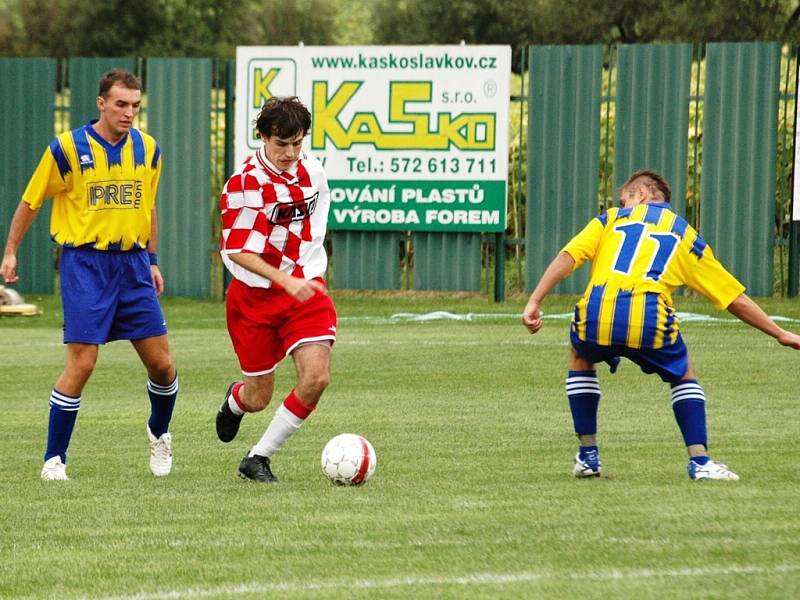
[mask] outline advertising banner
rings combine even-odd
[[[323,163],[331,185],[330,227],[334,229],[498,232],[505,230],[508,165],[508,123],[511,46],[461,46],[313,47],[237,47],[236,118],[236,159],[238,164],[262,145],[253,123],[263,103],[273,96],[299,96],[312,113],[312,130],[303,145]]]

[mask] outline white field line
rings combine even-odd
[[[521,319],[521,313],[452,313],[445,311],[436,311],[427,313],[396,313],[388,317],[380,316],[340,316],[338,321],[347,322],[382,323],[418,322],[439,321],[475,321],[497,319]],[[684,312],[677,312],[676,316],[680,322],[728,323],[740,321],[736,318],[718,317],[703,314]],[[542,319],[565,320],[573,318],[574,312],[566,312],[554,314],[543,313]],[[775,321],[791,323],[800,323],[800,319],[793,318],[776,315],[770,317]]]
[[[131,595],[96,598],[96,600],[175,600],[248,594],[287,593],[300,593],[330,590],[377,589],[388,589],[453,585],[458,586],[471,585],[494,586],[545,581],[599,580],[612,581],[748,575],[770,575],[799,572],[800,567],[797,563],[772,566],[746,565],[718,565],[695,568],[665,569],[644,569],[566,572],[475,573],[470,575],[448,577],[444,576],[408,577],[373,579],[280,582],[272,583],[258,582],[229,586],[221,586],[210,588],[191,588],[170,591],[146,592]]]

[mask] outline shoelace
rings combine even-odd
[[[166,439],[162,435],[151,447],[153,456],[160,460],[165,460],[171,456],[170,446]]]

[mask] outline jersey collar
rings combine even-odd
[[[93,125],[97,123],[98,119],[92,119],[84,127],[88,135],[89,135],[104,147],[107,149],[112,150],[119,148],[126,142],[130,133],[129,131],[125,133],[121,139],[114,145],[106,140],[94,129]]]
[[[268,160],[265,149],[263,146],[256,152],[256,158],[262,167],[269,173],[282,179],[291,184],[296,183],[298,179],[297,174],[300,159],[292,165],[291,169],[286,171],[281,170]]]

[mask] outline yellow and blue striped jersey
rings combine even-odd
[[[563,248],[575,261],[575,270],[587,261],[592,261],[589,284],[576,306],[572,329],[579,339],[602,345],[623,345],[633,348],[659,348],[674,344],[678,335],[678,323],[671,295],[676,288],[686,285],[704,295],[719,309],[724,309],[745,290],[744,286],[717,261],[710,247],[692,226],[669,209],[669,203],[639,205],[628,209],[612,208],[594,219]]]
[[[146,247],[151,234],[151,210],[155,205],[162,163],[159,146],[152,137],[134,128],[116,144],[109,143],[94,130],[92,121],[83,127],[58,135],[45,151],[21,198],[35,210],[40,208],[48,196],[53,198],[51,218],[51,236],[56,243],[65,246],[90,246],[100,250],[127,250]]]

